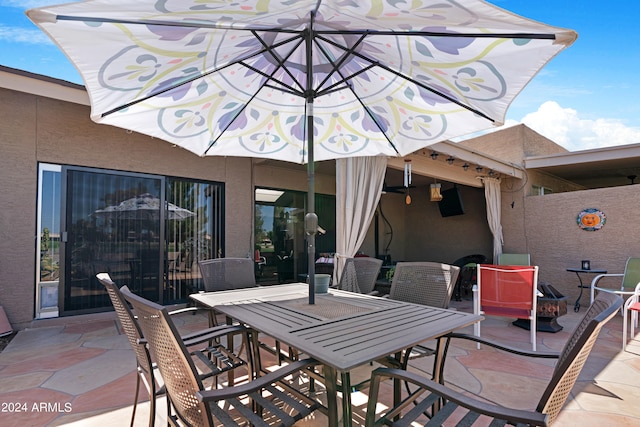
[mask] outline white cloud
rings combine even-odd
[[[640,128],[627,127],[621,120],[608,118],[590,119],[582,119],[576,110],[569,108],[563,108],[557,103],[553,101],[548,101],[539,106],[537,111],[524,116],[521,122],[537,132],[569,150],[574,151],[602,147],[640,143]]]
[[[0,42],[20,43],[37,44],[52,44],[51,40],[41,31],[37,29],[27,29],[19,27],[12,27],[0,25]]]

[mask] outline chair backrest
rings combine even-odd
[[[368,293],[373,292],[383,261],[379,259],[371,257],[353,257],[353,263],[355,267],[358,284],[362,293]]]
[[[139,324],[149,345],[149,350],[161,373],[168,394],[171,400],[172,408],[182,420],[193,426],[207,426],[211,424],[211,415],[209,406],[199,401],[197,393],[205,388],[199,378],[193,361],[166,309],[159,305],[129,292],[123,291],[124,298],[133,306]]]
[[[640,258],[628,258],[625,268],[624,275],[622,283],[622,290],[629,291],[633,291],[638,283],[640,283]]]
[[[338,289],[360,293],[371,293],[374,289],[376,280],[383,262],[377,258],[365,257],[347,258],[338,284]]]
[[[459,267],[435,262],[398,262],[395,267],[394,275],[393,275],[389,297],[392,299],[442,308],[448,308],[451,297],[460,269]]]
[[[255,271],[254,261],[249,258],[219,258],[200,261],[198,263],[203,280],[205,291],[209,292],[253,287],[257,286],[255,278]]]
[[[503,253],[498,255],[498,265],[510,265],[527,266],[531,266],[530,255],[531,254]]]
[[[489,315],[523,318],[529,319],[536,302],[538,266],[515,266],[478,264],[477,278],[479,310]]]
[[[613,317],[622,305],[622,298],[616,294],[605,292],[600,292],[566,343],[554,370],[554,373],[539,402],[537,410],[548,415],[548,425],[552,424],[562,408],[580,373],[603,325]]]
[[[143,336],[141,329],[137,323],[133,314],[117,285],[111,279],[108,273],[98,273],[97,277],[100,283],[104,285],[110,298],[121,326],[128,340],[136,355],[138,367],[146,374],[149,381],[153,381],[153,371],[151,358],[146,346],[139,343]],[[122,286],[127,290],[126,286]]]

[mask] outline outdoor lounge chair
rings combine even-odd
[[[515,266],[478,264],[477,283],[474,287],[474,313],[480,315],[487,315],[509,317],[529,320],[530,338],[533,351],[536,351],[537,309],[537,300],[538,266]],[[474,334],[479,337],[481,328],[480,321],[474,325]]]
[[[471,425],[478,417],[483,416],[483,425],[489,425],[492,418],[495,423],[490,425],[503,425],[507,423],[520,425],[549,426],[555,421],[567,399],[584,365],[602,326],[612,318],[622,305],[622,300],[618,295],[601,293],[596,299],[570,337],[561,353],[528,352],[505,346],[471,335],[453,333],[446,336],[445,355],[452,339],[464,339],[478,342],[505,351],[522,356],[558,359],[551,377],[535,410],[512,409],[484,400],[479,396],[472,396],[454,391],[442,383],[438,383],[414,373],[398,369],[380,368],[374,371],[372,375],[366,419],[366,427],[386,425],[411,425],[412,421],[419,419],[418,424],[423,425],[429,421],[434,425]],[[376,413],[380,391],[380,382],[389,379],[408,381],[413,384],[413,394],[385,409],[380,413]],[[421,418],[426,411],[431,419]]]
[[[590,285],[590,301],[593,302],[595,296],[599,291],[618,294],[622,297],[628,297],[634,294],[635,287],[640,281],[640,258],[628,258],[626,262],[624,273],[614,273],[602,274],[595,276]],[[602,279],[611,277],[621,277],[622,279],[619,287],[606,287],[599,283]]]
[[[299,385],[286,381],[285,378],[291,376],[299,381],[302,377],[298,375],[320,363],[310,359],[297,361],[262,376],[257,369],[255,378],[241,384],[218,389],[205,389],[187,349],[178,332],[166,308],[130,293],[124,293],[125,298],[133,307],[149,347],[149,351],[163,378],[172,410],[170,420],[173,425],[206,426],[222,425],[235,426],[248,424],[257,426],[270,425],[289,426],[321,407],[320,403],[299,390]],[[250,354],[258,354],[257,340],[253,334]]]
[[[343,268],[338,285],[338,289],[359,293],[370,294],[375,294],[374,287],[382,265],[382,260],[370,257],[356,257],[347,259]]]
[[[152,361],[141,330],[133,313],[125,300],[123,293],[131,293],[125,285],[120,290],[107,273],[98,273],[97,278],[105,287],[114,307],[119,323],[136,355],[137,371],[137,380],[131,422],[132,427],[134,423],[141,381],[143,382],[149,394],[150,408],[149,426],[153,427],[156,413],[156,397],[165,394],[165,390],[158,380],[156,372],[156,366]],[[225,326],[198,331],[181,337],[187,347],[191,348],[189,352],[190,356],[198,359],[199,374],[200,380],[219,375],[245,365],[249,374],[253,372],[251,361],[247,362],[214,340],[220,336],[225,336],[242,334],[247,349],[248,341],[248,332],[245,328],[236,326]],[[194,309],[175,310],[168,314],[173,315],[191,311]],[[198,349],[194,350],[192,347],[197,345]]]

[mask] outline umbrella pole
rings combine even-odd
[[[315,174],[313,150],[313,114],[312,112],[313,106],[312,102],[307,104],[307,108],[311,108],[311,112],[307,117],[308,122],[307,126],[309,130],[308,143],[308,162],[307,166],[308,182],[308,188],[307,213],[305,217],[305,228],[307,236],[308,270],[309,296],[309,304],[315,304],[315,235],[317,230],[318,224],[317,214],[315,212]]]
[[[306,86],[307,141],[307,173],[308,177],[307,208],[307,213],[305,217],[305,226],[307,237],[308,271],[309,297],[309,304],[315,304],[315,235],[317,230],[318,222],[317,214],[315,212],[315,180],[314,147],[313,118],[314,114],[313,109],[314,98],[313,87],[312,53],[313,22],[315,15],[312,11],[311,22],[306,34]]]

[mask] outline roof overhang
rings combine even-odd
[[[575,183],[589,187],[597,187],[630,184],[628,176],[640,176],[640,144],[627,145],[601,148],[549,155],[533,156],[524,159],[525,169],[545,172]]]
[[[88,94],[84,86],[69,82],[45,76],[0,65],[0,87],[12,90],[69,102],[89,106],[90,102]]]
[[[493,171],[498,176],[506,176],[523,179],[525,175],[524,169],[518,165],[506,162],[486,154],[449,141],[444,141],[432,145],[427,148],[412,154],[404,158],[389,158],[388,167],[397,170],[404,170],[405,159],[411,159],[412,174],[420,175],[473,187],[483,187],[482,183],[477,177],[486,176],[489,171]],[[430,157],[432,152],[439,153],[435,160]],[[452,157],[454,161],[450,164],[445,160]],[[469,165],[468,169],[461,168],[465,162]],[[476,167],[482,167],[481,172],[476,171]]]

